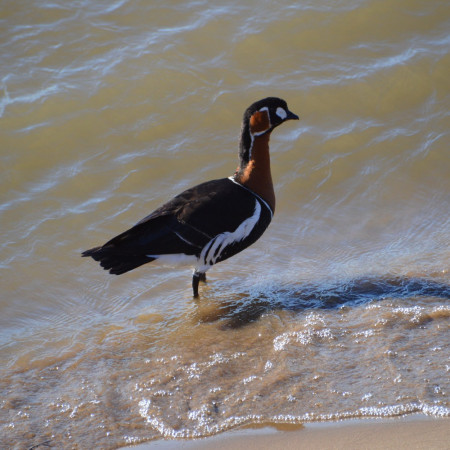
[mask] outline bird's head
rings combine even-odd
[[[241,163],[248,163],[251,154],[251,150],[255,137],[266,135],[270,134],[276,127],[288,120],[299,120],[298,116],[289,110],[285,100],[275,97],[268,97],[254,103],[246,109],[244,113],[241,132],[240,153]]]

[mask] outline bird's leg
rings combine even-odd
[[[200,278],[199,273],[195,272],[194,272],[192,280],[193,296],[195,298],[199,298],[198,289]]]
[[[199,282],[201,281],[205,282],[206,280],[206,274],[203,272],[199,272],[195,271],[193,274],[192,283],[193,290],[193,294],[194,298],[198,298],[199,297],[198,290]]]

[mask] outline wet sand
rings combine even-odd
[[[352,420],[327,423],[312,423],[301,426],[293,426],[291,431],[286,431],[286,426],[277,428],[269,426],[257,429],[241,429],[208,438],[186,441],[164,440],[156,441],[128,448],[133,448],[137,450],[154,449],[207,449],[212,448],[216,450],[284,449],[351,449],[450,449],[450,422],[448,418],[437,419],[421,415],[391,419],[374,419]]]

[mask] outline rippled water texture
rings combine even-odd
[[[0,342],[0,447],[27,448],[44,442],[59,448],[111,448],[152,439],[205,436],[248,423],[288,423],[379,416],[388,417],[416,412],[439,417],[449,417],[450,281],[449,277],[450,145],[450,7],[448,1],[413,0],[230,2],[6,0],[2,2],[0,23],[1,251]],[[281,96],[302,119],[277,128],[271,139],[273,176],[277,194],[277,213],[268,231],[255,246],[212,269],[199,301],[191,299],[190,270],[146,266],[120,277],[110,276],[92,261],[80,258],[80,251],[104,243],[183,189],[209,179],[231,175],[237,164],[237,143],[243,110],[254,101],[269,95]]]

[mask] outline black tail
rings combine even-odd
[[[82,253],[82,257],[91,257],[96,261],[100,262],[100,265],[111,274],[120,275],[136,268],[155,259],[144,255],[136,255],[123,253],[115,247],[106,245],[105,246],[97,247],[87,250]]]

